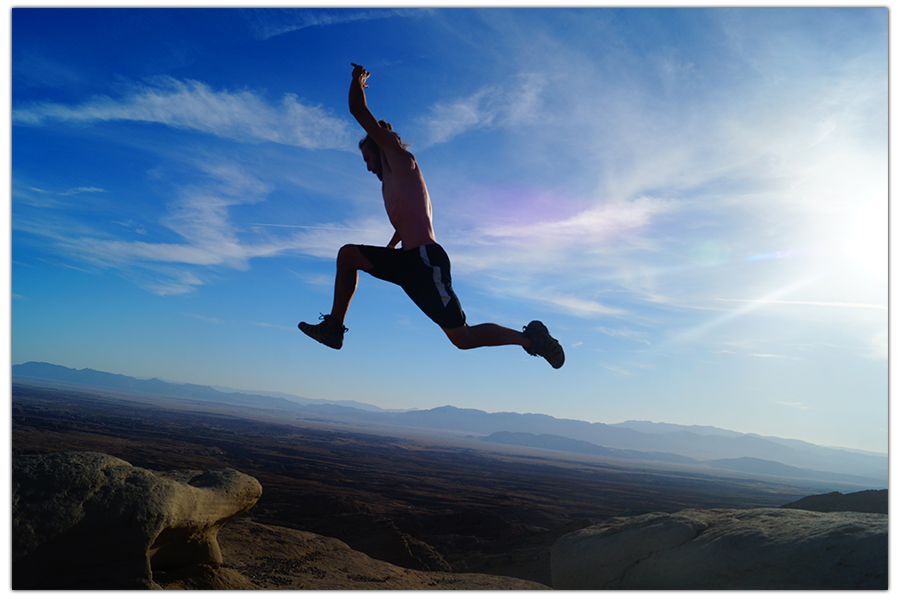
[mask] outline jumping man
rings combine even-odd
[[[533,321],[520,331],[489,323],[470,326],[451,286],[450,260],[436,240],[433,229],[431,201],[418,163],[388,123],[376,120],[368,108],[364,91],[369,74],[363,67],[354,64],[349,94],[349,110],[368,135],[359,144],[368,170],[376,175],[382,183],[382,191],[386,212],[395,232],[387,247],[348,244],[339,249],[332,311],[317,326],[301,322],[298,328],[312,338],[332,348],[341,349],[346,329],[343,323],[358,282],[358,271],[362,270],[380,279],[400,285],[421,310],[444,330],[451,342],[461,350],[487,346],[520,345],[531,355],[544,357],[553,368],[561,368],[565,359],[563,349],[540,321]]]

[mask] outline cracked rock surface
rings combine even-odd
[[[816,512],[803,510],[759,508],[747,510],[723,509],[691,509],[672,514],[654,513],[628,518],[614,518],[562,537],[553,546],[551,559],[553,588],[558,589],[712,589],[716,590],[739,589],[887,589],[888,567],[888,516],[883,514],[848,512]]]

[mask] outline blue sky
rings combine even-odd
[[[355,9],[12,10],[11,67],[11,362],[39,361],[137,376],[370,403],[387,408],[471,407],[613,423],[632,419],[704,425],[886,453],[888,436],[888,9],[601,9]],[[371,71],[367,100],[376,117],[390,121],[418,159],[433,199],[435,234],[452,259],[454,284],[470,323],[495,322],[517,329],[540,318],[566,348],[567,364],[558,372],[515,347],[458,351],[397,287],[361,274],[342,351],[328,349],[302,335],[295,326],[330,310],[335,254],[344,242],[385,245],[391,237],[376,178],[367,172],[355,144],[364,133],[346,110],[352,60]]]

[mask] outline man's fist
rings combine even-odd
[[[352,75],[353,78],[359,80],[363,88],[368,88],[366,81],[371,74],[361,66],[354,63],[350,63],[354,68]]]

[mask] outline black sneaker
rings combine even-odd
[[[298,327],[302,332],[321,343],[335,349],[341,349],[343,342],[344,333],[349,330],[342,325],[335,325],[335,323],[330,315],[320,315],[321,323],[315,325],[311,325],[304,322],[299,322]]]
[[[536,320],[531,322],[523,329],[523,333],[531,340],[531,347],[525,347],[526,352],[533,356],[540,356],[546,359],[554,369],[559,369],[564,364],[565,358],[563,349],[557,340],[552,337],[546,327],[539,321]]]

